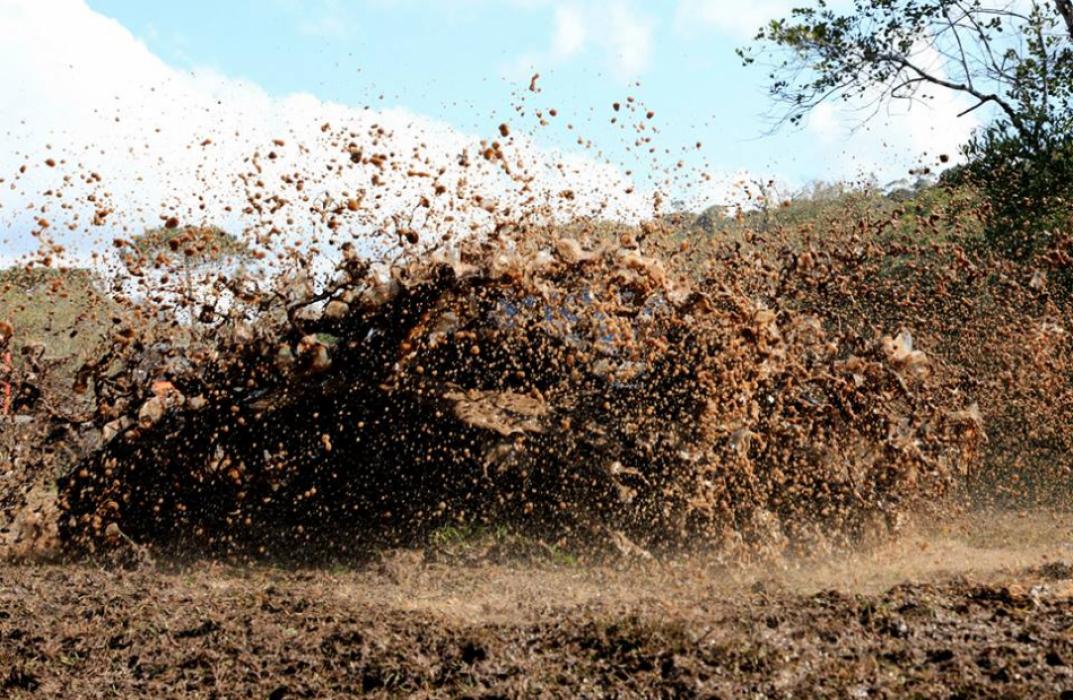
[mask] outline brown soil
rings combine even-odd
[[[0,688],[10,697],[347,697],[367,693],[378,696],[493,697],[655,697],[1073,697],[1073,566],[1073,518],[1069,516],[990,516],[965,519],[940,531],[911,535],[863,554],[820,562],[721,568],[702,560],[594,566],[453,561],[423,552],[397,552],[363,568],[300,570],[215,564],[145,564],[133,571],[84,565],[9,564],[0,568]]]

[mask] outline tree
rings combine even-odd
[[[148,265],[168,271],[173,270],[182,274],[183,293],[188,303],[195,302],[196,290],[195,275],[210,272],[221,272],[231,266],[246,264],[256,257],[247,244],[234,235],[214,226],[196,227],[170,227],[166,226],[147,230],[131,240],[128,265],[141,269]]]
[[[834,100],[867,105],[876,111],[892,101],[925,99],[929,91],[947,90],[975,100],[961,115],[986,109],[991,120],[964,149],[971,160],[985,166],[968,171],[988,179],[984,184],[999,214],[1024,213],[1042,202],[1065,201],[1073,187],[1068,163],[1073,152],[1073,0],[854,0],[852,12],[838,12],[821,0],[814,6],[791,10],[790,17],[773,21],[756,35],[760,54],[776,56],[770,72],[770,94],[783,109],[779,120],[797,124],[818,105]],[[757,51],[749,48],[738,50],[746,65],[757,61]],[[1027,175],[1010,184],[1010,173]]]
[[[854,11],[845,15],[829,8],[824,0],[815,6],[793,9],[789,19],[774,20],[755,37],[761,44],[790,50],[773,68],[769,93],[787,108],[784,118],[796,124],[816,106],[831,99],[864,100],[877,105],[885,100],[918,100],[924,87],[951,90],[977,100],[965,113],[990,105],[1027,144],[1033,144],[1050,135],[1061,122],[1068,122],[1073,74],[1073,0],[999,2],[980,0],[854,0]],[[747,65],[756,59],[750,48],[738,50]]]
[[[137,258],[138,263],[177,268],[181,271],[188,293],[192,292],[192,274],[209,269],[221,269],[230,264],[251,259],[252,253],[249,247],[236,236],[216,227],[192,227],[170,228],[165,227],[149,230],[132,238],[131,247]]]

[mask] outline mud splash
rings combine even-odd
[[[415,259],[393,266],[385,277],[357,255],[343,261],[331,285],[313,295],[261,313],[260,324],[234,326],[215,343],[191,345],[153,366],[95,381],[114,416],[104,428],[111,439],[61,481],[61,536],[69,543],[91,548],[115,540],[251,551],[347,553],[374,544],[410,544],[434,528],[461,523],[507,525],[554,543],[609,542],[628,552],[705,545],[728,551],[845,545],[871,529],[894,527],[905,514],[942,501],[970,471],[982,434],[977,416],[913,344],[908,331],[872,339],[838,327],[838,318],[811,315],[783,303],[777,291],[800,273],[800,255],[773,259],[752,279],[740,277],[743,265],[715,265],[692,280],[675,256],[637,239],[668,237],[651,227],[646,237],[624,228],[609,234],[531,230],[520,240],[464,243],[450,259]],[[746,293],[745,285],[766,284],[764,295]]]
[[[284,138],[251,158],[244,178],[250,227],[238,237],[162,215],[163,227],[143,236],[114,239],[121,271],[111,282],[111,324],[104,347],[74,373],[74,389],[92,397],[87,415],[52,415],[71,434],[92,426],[100,439],[60,468],[57,516],[38,508],[31,540],[53,533],[69,552],[131,547],[311,559],[357,555],[382,547],[415,545],[443,527],[503,527],[550,545],[646,557],[687,547],[737,559],[844,548],[900,529],[909,518],[1029,491],[1060,493],[1068,481],[1060,454],[1069,443],[1069,310],[1057,281],[1069,242],[1057,235],[1050,253],[1029,269],[974,249],[965,204],[874,206],[842,218],[772,224],[767,215],[711,235],[685,214],[660,215],[633,225],[586,216],[571,206],[571,191],[537,194],[537,176],[510,150],[511,128],[450,166],[498,172],[495,198],[415,149],[410,159],[389,149],[390,133],[335,130],[326,124],[321,131],[340,153],[320,176],[286,171],[276,194],[266,182],[281,167]],[[418,216],[401,216],[380,200],[390,178],[405,178]],[[301,207],[314,212],[321,223],[306,245],[278,227]],[[368,180],[366,190],[331,183],[353,170]],[[1036,416],[1028,432],[1021,429],[1026,412]]]

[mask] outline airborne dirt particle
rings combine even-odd
[[[1063,368],[1069,365],[1071,312],[1054,294],[1070,242],[1056,235],[1050,257],[1029,270],[968,245],[963,205],[914,213],[882,197],[861,214],[800,222],[762,208],[735,216],[663,214],[658,191],[652,216],[629,224],[604,215],[621,193],[639,193],[630,180],[608,189],[600,206],[585,213],[593,194],[562,178],[543,188],[501,122],[498,141],[479,141],[440,161],[375,122],[352,128],[311,127],[331,156],[306,168],[298,160],[310,150],[299,136],[271,139],[275,160],[253,151],[239,180],[246,198],[241,235],[182,225],[203,218],[201,202],[163,204],[163,233],[115,237],[118,269],[107,329],[76,371],[80,421],[97,439],[62,458],[54,526],[68,551],[85,553],[130,545],[247,555],[350,556],[357,550],[415,544],[447,526],[501,527],[572,550],[646,559],[700,547],[731,559],[849,547],[899,531],[907,520],[1018,489],[1043,492],[1064,478],[1054,456],[1073,446]],[[20,360],[18,398],[42,394],[40,361]],[[92,217],[108,227],[122,218],[101,192],[92,192]],[[633,96],[611,107],[653,119],[656,113]],[[281,231],[301,214],[315,217],[310,232]],[[490,171],[502,176],[493,187],[479,187],[472,178]],[[1030,434],[1009,429],[1034,416]],[[765,208],[769,181],[754,198]],[[656,148],[647,134],[636,148]],[[59,254],[46,243],[42,261]]]

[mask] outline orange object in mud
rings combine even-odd
[[[170,381],[164,380],[157,380],[152,383],[151,390],[154,396],[163,398],[176,391],[175,387]]]

